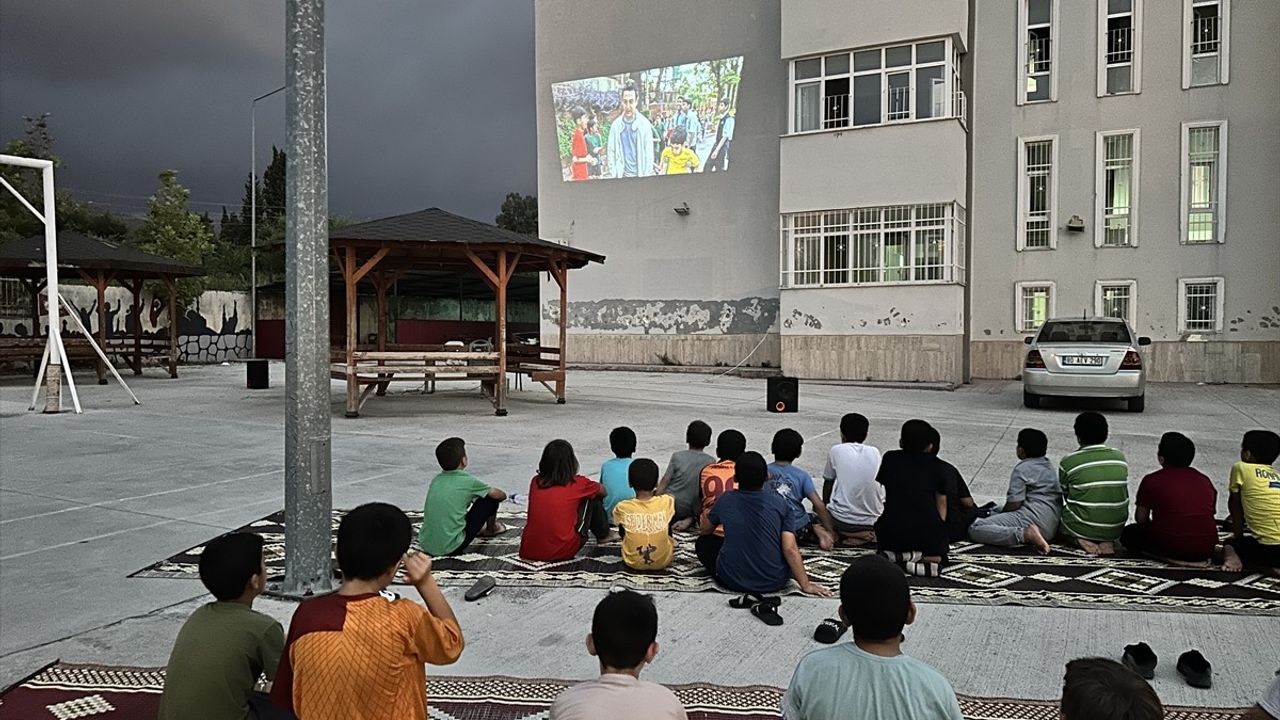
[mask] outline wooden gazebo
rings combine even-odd
[[[371,391],[383,394],[388,383],[395,380],[430,382],[439,377],[479,379],[498,416],[506,415],[507,373],[521,374],[551,389],[559,403],[565,402],[567,271],[605,260],[601,255],[513,232],[433,208],[421,211],[349,226],[330,232],[330,249],[342,277],[345,294],[345,351],[336,356],[331,375],[347,382],[346,417],[356,417]],[[492,349],[399,344],[389,346],[387,327],[387,292],[398,279],[419,274],[437,274],[441,272],[477,272],[494,294],[495,307]],[[511,343],[507,328],[508,285],[516,272],[549,272],[560,289],[559,347]],[[357,344],[358,287],[362,279],[371,282],[375,294],[378,320],[375,345],[362,347]]]
[[[177,378],[177,342],[178,326],[176,285],[178,278],[203,275],[200,268],[168,258],[151,254],[117,243],[73,232],[58,232],[57,251],[60,277],[81,278],[97,291],[98,343],[105,353],[125,358],[136,376],[142,373],[142,354],[167,355],[169,376]],[[0,338],[0,360],[39,360],[45,347],[39,331],[41,317],[39,295],[45,286],[46,270],[45,238],[41,235],[0,244],[0,277],[19,279],[31,295],[32,330],[29,338]],[[168,292],[169,329],[167,342],[155,337],[144,337],[141,306],[144,283],[150,279],[163,282]],[[130,339],[108,339],[105,290],[113,282],[117,282],[132,293],[132,309],[136,324]],[[99,382],[106,382],[101,365],[88,343],[69,333],[63,341],[71,358],[93,358],[97,363]]]

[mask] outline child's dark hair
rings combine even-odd
[[[656,608],[651,597],[628,590],[620,590],[608,594],[596,607],[593,617],[591,633],[596,655],[603,666],[615,669],[634,669],[644,663],[649,648],[656,641],[658,618]]]
[[[745,451],[746,445],[746,438],[741,432],[733,429],[727,429],[719,434],[717,441],[717,447],[716,451],[718,459],[725,461],[737,461]]]
[[[435,456],[442,470],[447,471],[457,470],[466,456],[465,442],[462,438],[450,437],[441,442],[435,450]]]
[[[672,132],[669,139],[670,144],[675,145],[684,145],[687,141],[687,133],[684,128],[675,128]]]
[[[200,580],[213,596],[220,601],[234,600],[243,595],[250,578],[262,571],[264,541],[262,536],[255,533],[235,532],[217,538],[206,544],[199,558],[198,567]]]
[[[628,427],[622,426],[613,429],[610,433],[609,438],[609,442],[611,450],[617,458],[629,458],[635,453],[637,444],[637,437],[634,431]]]
[[[1026,458],[1038,458],[1043,457],[1047,454],[1048,439],[1045,433],[1040,430],[1033,428],[1025,428],[1019,431],[1017,438],[1017,445],[1023,449]]]
[[[338,529],[336,553],[339,566],[345,579],[373,580],[394,568],[409,548],[412,538],[412,525],[405,513],[397,507],[384,503],[369,503],[350,510],[342,520]]]
[[[1089,411],[1078,414],[1074,422],[1074,431],[1077,438],[1082,445],[1093,445],[1105,443],[1108,436],[1108,424],[1105,416],[1097,412]]]
[[[846,442],[861,443],[865,441],[869,430],[869,422],[866,417],[858,413],[849,413],[842,416],[839,426],[841,435]]]
[[[767,463],[759,453],[752,451],[742,452],[735,464],[735,480],[737,487],[741,490],[751,492],[762,489],[768,477]]]
[[[912,419],[905,422],[902,427],[900,437],[900,448],[905,451],[921,453],[925,452],[932,442],[933,428],[925,421],[918,419]]]
[[[651,492],[657,487],[659,471],[657,464],[653,460],[645,458],[640,458],[633,461],[628,467],[628,481],[630,486],[637,491]]]
[[[791,428],[785,428],[776,432],[771,442],[771,451],[776,461],[787,462],[792,462],[802,454],[803,438],[799,432]]]
[[[1167,432],[1162,435],[1158,447],[1158,454],[1170,467],[1183,468],[1190,467],[1195,457],[1196,449],[1192,440],[1183,434],[1176,432]]]
[[[570,485],[579,472],[580,467],[572,446],[567,440],[557,439],[548,443],[544,449],[538,467],[538,473],[537,482],[538,486],[544,488]]]
[[[1062,717],[1067,720],[1161,720],[1165,717],[1163,706],[1151,686],[1135,672],[1115,661],[1103,658],[1085,658],[1069,661],[1066,666],[1061,704]]]
[[[941,436],[939,431],[931,425],[928,425],[928,431],[929,443],[932,447],[930,451],[932,454],[937,455],[940,451]]]
[[[1280,455],[1280,435],[1272,431],[1259,429],[1247,431],[1244,435],[1242,442],[1242,449],[1248,451],[1254,463],[1273,465]]]
[[[686,430],[686,444],[693,448],[699,449],[703,449],[710,445],[712,437],[712,429],[708,424],[700,420],[695,420],[690,423]]]
[[[572,109],[570,113],[571,117],[575,122],[581,118],[587,115],[586,109],[580,106],[577,106]]]
[[[872,642],[886,641],[900,637],[910,612],[910,589],[903,571],[886,558],[876,555],[867,555],[854,560],[842,575],[840,583],[840,596],[841,606],[852,630],[854,638]]]

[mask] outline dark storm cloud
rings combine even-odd
[[[217,203],[237,204],[249,163],[249,100],[283,84],[283,3],[239,0],[176,3],[171,0],[0,0],[0,135],[9,139],[22,132],[21,116],[48,112],[65,168],[58,183],[120,210],[142,210],[160,168],[176,168],[201,209],[217,216]],[[532,0],[379,0],[377,2],[327,2],[328,124],[331,211],[364,219],[434,205],[490,221],[506,191],[535,192],[535,141]],[[284,144],[282,95],[258,104],[259,168],[266,162],[270,144]]]

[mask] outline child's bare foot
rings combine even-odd
[[[1076,544],[1087,553],[1094,556],[1100,556],[1104,555],[1102,544],[1081,538],[1076,538]]]
[[[612,544],[620,542],[622,538],[617,532],[611,531],[606,537],[598,539],[598,544]]]
[[[865,532],[847,533],[840,533],[840,545],[846,547],[858,547],[875,541],[876,537],[874,531],[863,531]]]
[[[495,522],[485,527],[478,535],[481,537],[494,537],[505,533],[508,529],[504,524]]]
[[[824,527],[814,524],[814,531],[818,538],[820,549],[827,551],[831,550],[835,545],[836,537]]]
[[[683,532],[687,530],[693,525],[693,518],[685,518],[672,523],[672,530],[678,532]]]
[[[1049,554],[1051,549],[1050,544],[1044,537],[1038,527],[1033,524],[1023,529],[1023,539],[1024,543],[1032,546],[1041,554]]]
[[[1110,542],[1103,542],[1098,544],[1099,552],[1098,554],[1102,556],[1114,556],[1116,552],[1114,543]]]
[[[1243,562],[1232,546],[1226,545],[1224,549],[1223,570],[1227,572],[1243,572]]]
[[[1211,567],[1211,563],[1207,560],[1201,561],[1188,561],[1169,558],[1162,558],[1163,561],[1173,566],[1196,569],[1207,569]]]

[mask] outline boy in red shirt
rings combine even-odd
[[[1217,545],[1218,535],[1215,517],[1217,493],[1210,479],[1190,466],[1196,453],[1194,443],[1182,433],[1171,432],[1163,434],[1158,447],[1158,459],[1161,469],[1144,477],[1139,488],[1135,504],[1135,522],[1123,530],[1120,541],[1130,552],[1156,556],[1176,564],[1203,567],[1208,565]]]
[[[579,474],[580,466],[571,444],[558,438],[545,447],[538,468],[538,474],[532,479],[529,492],[526,524],[522,532],[519,554],[522,559],[540,561],[558,561],[573,558],[582,547],[589,531],[601,543],[616,542],[620,537],[610,529],[603,502],[606,491],[604,486]]]

